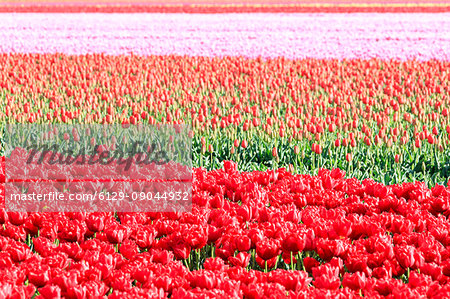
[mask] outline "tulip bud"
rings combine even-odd
[[[395,156],[395,163],[399,163],[400,161],[400,157],[397,153]]]
[[[377,145],[377,147],[380,143],[381,142],[378,135],[376,135],[374,141],[375,145]]]
[[[320,155],[322,152],[322,148],[318,143],[316,146],[316,154]]]
[[[278,157],[278,152],[276,147],[274,147],[272,151],[272,155],[274,158]]]
[[[421,148],[421,143],[420,139],[416,139],[415,142],[415,147],[417,148]]]
[[[332,133],[335,131],[335,126],[332,122],[329,126],[329,132]]]
[[[299,154],[300,150],[298,146],[294,146],[294,152],[297,156]]]
[[[291,164],[289,164],[289,172],[292,173],[294,172],[294,166]]]
[[[334,143],[335,147],[339,147],[340,145],[340,140],[338,139],[336,139]]]
[[[246,147],[247,149],[248,143],[245,139],[244,139],[241,144],[241,147],[245,149]]]
[[[437,136],[439,134],[438,130],[436,126],[434,126],[432,132],[433,134]]]

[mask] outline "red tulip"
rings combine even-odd
[[[258,256],[262,259],[266,261],[271,259],[279,255],[280,253],[280,248],[278,242],[274,240],[267,239],[263,239],[263,240],[257,243],[256,246],[256,252]]]
[[[43,299],[56,299],[61,298],[61,290],[59,286],[55,285],[47,285],[39,289],[39,292]]]
[[[44,266],[36,268],[30,269],[27,275],[28,279],[31,283],[37,287],[42,287],[46,285],[50,280],[49,272],[50,268],[49,266]]]
[[[230,257],[228,260],[228,261],[231,265],[239,267],[243,267],[243,268],[247,267],[250,261],[250,254],[244,252],[240,252],[234,257]]]
[[[342,285],[349,288],[353,290],[357,290],[364,289],[367,283],[367,279],[364,273],[358,272],[357,272],[353,274],[347,273],[345,273],[343,278]]]
[[[411,246],[406,246],[398,246],[394,249],[396,249],[396,257],[398,261],[403,268],[409,268],[414,265],[414,248]]]
[[[278,156],[278,151],[276,147],[275,146],[272,150],[272,156],[275,158],[279,157]]]
[[[335,147],[339,147],[340,145],[340,140],[338,139],[336,139],[334,143]]]

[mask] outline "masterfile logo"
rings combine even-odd
[[[191,209],[192,188],[191,131],[190,127],[185,125],[160,125],[148,126],[140,124],[136,125],[68,125],[64,124],[46,125],[13,124],[5,127],[5,148],[6,180],[5,187],[6,209],[10,211],[50,212],[71,211],[82,211],[86,212],[105,211],[137,212],[158,211],[187,211]]]

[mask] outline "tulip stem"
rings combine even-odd
[[[255,266],[256,262],[255,249],[253,249],[251,255],[252,253],[252,268],[255,269],[256,269],[256,264]]]
[[[265,264],[265,268],[264,272],[267,273],[268,271],[268,264],[266,259]]]
[[[200,167],[203,167],[203,154],[201,150],[200,155]]]
[[[290,258],[291,270],[296,270],[294,268],[293,253],[291,250],[290,254]]]
[[[303,252],[299,251],[297,254],[297,266],[299,266],[298,263],[302,264],[301,265],[301,269],[306,272],[305,265],[304,263],[303,265]],[[299,268],[300,270],[300,267]]]
[[[189,267],[187,268],[191,269],[191,255],[189,252],[188,259],[188,263]]]
[[[201,269],[200,268],[201,258],[201,254],[200,249],[197,249],[196,251],[198,260],[197,261],[197,270]]]

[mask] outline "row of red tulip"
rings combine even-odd
[[[323,5],[319,3],[305,4],[284,4],[277,3],[255,4],[247,3],[246,5],[238,4],[222,4],[215,2],[213,4],[197,3],[187,4],[183,3],[171,4],[166,5],[146,3],[134,4],[135,3],[119,4],[104,3],[100,4],[89,3],[79,4],[75,3],[53,4],[43,4],[31,3],[26,1],[23,3],[4,4],[0,5],[0,13],[200,13],[204,14],[225,13],[444,13],[450,11],[450,5],[436,3],[432,4],[399,5],[398,3],[390,4],[383,4],[377,3],[372,5],[353,3],[349,4]]]
[[[450,269],[450,189],[440,186],[429,189],[422,183],[408,183],[401,185],[385,186],[370,180],[345,179],[342,170],[321,170],[317,176],[294,175],[281,168],[275,171],[239,173],[235,162],[224,162],[224,169],[207,172],[202,168],[194,169],[193,210],[189,213],[34,213],[6,212],[3,208],[0,217],[3,228],[0,232],[0,268],[3,297],[20,292],[31,294],[38,290],[41,298],[55,298],[61,294],[70,298],[87,298],[87,294],[102,296],[111,291],[113,297],[161,297],[170,295],[174,298],[190,298],[194,296],[217,297],[241,297],[258,298],[274,296],[300,298],[322,295],[348,297],[363,295],[373,297],[391,295],[438,297],[449,293]]]
[[[191,123],[194,129],[194,166],[205,166],[209,169],[220,167],[221,161],[229,159],[254,163],[253,167],[240,163],[248,169],[278,165],[293,165],[297,172],[316,172],[319,164],[354,171],[353,177],[364,178],[363,169],[372,169],[371,179],[385,180],[388,165],[395,162],[399,164],[396,173],[389,173],[394,182],[417,180],[442,183],[447,176],[445,169],[439,166],[448,164],[450,135],[449,107],[450,103],[449,61],[385,61],[377,59],[367,60],[269,59],[249,59],[242,57],[222,57],[132,56],[33,54],[0,54],[0,63],[5,66],[0,70],[0,107],[0,120],[6,122],[37,123]]]
[[[0,113],[1,120],[24,122],[124,122],[192,122],[195,128],[203,132],[210,127],[216,130],[238,129],[244,132],[257,128],[272,136],[322,140],[327,135],[337,135],[338,144],[351,145],[360,140],[370,144],[404,144],[412,140],[419,143],[426,139],[431,143],[445,145],[450,131],[448,106],[450,98],[444,95],[450,91],[448,62],[431,61],[385,62],[378,60],[361,61],[313,60],[260,59],[115,56],[92,55],[80,56],[50,55],[14,55],[0,55],[1,64],[6,66],[1,71],[1,93],[5,100],[5,110]],[[29,99],[35,101],[34,106],[30,105]]]

